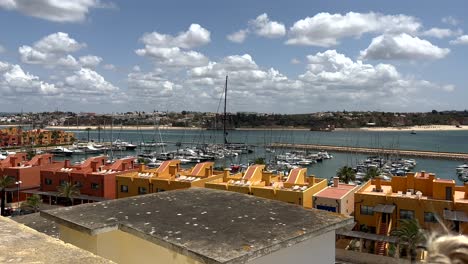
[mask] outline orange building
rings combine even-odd
[[[46,130],[40,129],[26,130],[28,131],[23,130],[19,127],[11,127],[0,130],[0,147],[16,146],[29,145],[38,145],[61,144],[67,144],[72,143],[75,139],[75,134],[71,132],[67,132],[60,130]]]
[[[116,176],[125,173],[137,170],[134,163],[134,158],[128,158],[120,159],[111,164],[106,163],[108,157],[102,156],[89,158],[81,164],[77,165],[71,165],[66,159],[64,166],[55,169],[41,170],[40,176],[41,182],[40,194],[51,203],[53,198],[57,196],[57,188],[62,184],[69,182],[77,186],[80,191],[80,196],[78,199],[90,201],[98,201],[106,199],[116,199]]]
[[[204,187],[205,183],[214,179],[222,178],[222,172],[217,172],[213,170],[214,164],[213,162],[207,162],[199,163],[191,169],[183,170],[181,169],[179,160],[169,160],[163,162],[157,169],[146,169],[144,165],[141,165],[138,171],[120,175],[116,177],[117,193],[117,198],[121,198],[150,193],[180,189],[184,189],[192,187]]]
[[[313,202],[314,208],[328,211],[335,212],[346,215],[352,215],[354,212],[354,194],[360,187],[359,185],[355,185],[340,183],[338,177],[333,177],[333,185],[329,186],[313,195]]]
[[[22,130],[17,127],[8,127],[10,128],[0,129],[0,147],[5,147],[21,145],[21,131]]]
[[[394,177],[389,181],[384,181],[379,178],[366,182],[355,194],[355,219],[360,227],[367,226],[369,229],[377,234],[388,235],[392,229],[399,225],[398,219],[416,219],[424,229],[442,229],[439,220],[456,232],[468,234],[468,184],[461,186],[456,186],[454,180],[446,179],[439,179],[432,173],[422,172],[418,173],[408,173],[403,177]]]
[[[0,177],[6,175],[15,178],[15,182],[19,184],[14,184],[6,188],[7,202],[15,202],[24,200],[25,196],[24,192],[31,190],[38,189],[40,186],[40,171],[46,169],[54,169],[63,166],[64,162],[57,161],[53,161],[53,154],[48,154],[36,155],[31,160],[27,160],[27,153],[17,153],[6,156],[8,157],[4,160],[0,161]]]
[[[231,175],[228,169],[224,171],[223,177],[206,183],[204,187],[214,189],[231,191],[248,194],[269,199],[277,200],[299,205],[308,208],[312,208],[312,196],[316,193],[327,187],[327,181],[324,179],[318,179],[314,176],[306,177],[307,168],[297,168],[291,170],[287,178],[284,182],[281,175],[275,175],[271,172],[265,171],[265,165],[252,165],[243,173],[239,173]]]

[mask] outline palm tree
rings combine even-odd
[[[57,130],[53,130],[51,136],[51,138],[53,142],[53,144],[57,144],[57,140],[59,137],[59,132]]]
[[[5,211],[6,195],[6,191],[5,189],[9,186],[14,184],[16,179],[10,176],[5,175],[1,178],[0,179],[0,196],[1,200],[0,209],[0,215],[3,216],[5,215]]]
[[[43,145],[43,141],[42,143],[44,136],[42,132],[40,132],[39,136],[38,134],[39,145]]]
[[[344,166],[338,170],[337,175],[342,182],[349,183],[350,181],[354,181],[356,173],[352,167],[346,166]]]
[[[91,128],[87,127],[85,130],[87,131],[87,137],[89,143],[90,140],[90,134]]]
[[[34,212],[37,212],[39,210],[39,206],[41,203],[42,202],[40,196],[36,194],[32,194],[34,195],[27,197],[26,202],[22,205],[29,208],[32,208]]]
[[[367,181],[371,179],[373,179],[378,176],[379,176],[379,170],[375,167],[369,167],[367,171],[364,179]]]
[[[75,184],[74,186],[71,182],[66,182],[61,185],[57,187],[58,191],[58,196],[66,198],[67,201],[69,205],[73,205],[74,199],[74,197],[80,195],[79,186]]]
[[[424,243],[426,239],[425,235],[422,230],[417,220],[413,219],[399,219],[400,224],[399,227],[391,232],[392,236],[397,236],[399,240],[399,243],[403,244],[402,246],[406,248],[412,262],[415,262],[417,253],[416,249],[418,245]]]

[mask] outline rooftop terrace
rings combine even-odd
[[[314,209],[308,210],[301,207],[273,200],[265,199],[239,193],[200,188],[191,188],[184,190],[179,190],[132,197],[41,212],[41,215],[62,225],[93,235],[119,229],[154,243],[207,263],[243,263],[338,228],[352,224],[352,218]]]

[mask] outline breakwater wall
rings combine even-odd
[[[271,143],[269,148],[288,148],[292,149],[313,150],[320,150],[332,152],[337,152],[358,153],[370,155],[390,155],[406,157],[413,157],[433,159],[460,160],[468,161],[468,153],[444,152],[413,150],[394,149],[378,148],[357,147],[339,146],[326,145],[308,144],[301,144],[279,143]]]

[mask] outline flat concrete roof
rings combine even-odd
[[[8,218],[0,217],[0,263],[31,263],[56,264],[66,263],[89,264],[94,264],[113,263],[113,262],[95,255],[87,251],[66,243],[62,241],[38,232],[24,225],[18,223]]]
[[[23,224],[37,231],[56,238],[59,238],[59,231],[57,226],[55,222],[47,219],[43,217],[38,213],[32,213],[34,214],[30,214],[13,217],[11,219],[21,224]]]
[[[119,229],[198,260],[204,263],[243,263],[336,229],[353,224],[352,218],[320,210],[306,209],[299,206],[239,193],[202,188],[186,189],[145,195],[57,209],[40,212],[43,216],[65,226],[93,235]]]
[[[348,193],[353,189],[359,187],[356,185],[344,184],[338,183],[338,187],[330,186],[315,194],[314,196],[318,197],[336,199],[340,199]]]

